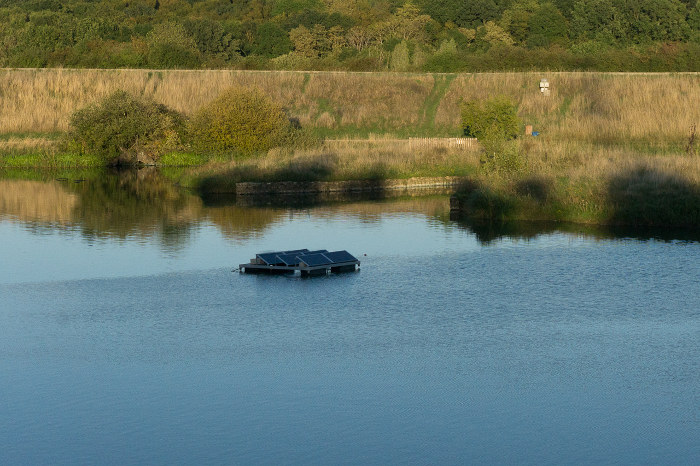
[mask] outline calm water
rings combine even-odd
[[[235,464],[322,463],[378,464],[549,463],[699,464],[700,457],[700,243],[674,234],[665,239],[546,229],[488,231],[449,220],[447,197],[338,204],[293,209],[241,207],[231,203],[207,204],[159,179],[135,175],[59,181],[0,180],[0,464]],[[301,248],[347,249],[363,259],[358,273],[310,279],[240,275],[233,270],[261,250]]]

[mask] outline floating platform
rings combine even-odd
[[[345,250],[337,251],[299,249],[295,250],[263,253],[258,254],[247,264],[239,264],[240,273],[257,274],[293,274],[299,271],[302,276],[326,275],[328,273],[335,273],[354,272],[360,265],[360,261]]]

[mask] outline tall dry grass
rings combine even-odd
[[[454,80],[441,103],[436,116],[436,125],[456,125],[459,120],[459,99],[477,99],[496,94],[504,94],[519,103],[521,116],[525,123],[533,124],[535,129],[561,140],[601,143],[643,142],[659,146],[682,143],[688,136],[690,127],[700,121],[700,73],[675,74],[579,73],[487,73],[483,74],[460,75]],[[547,78],[550,83],[551,95],[541,95],[538,84],[541,78]]]
[[[7,70],[0,70],[0,133],[49,132],[66,130],[71,112],[119,89],[150,97],[186,114],[190,114],[232,85],[257,86],[284,105],[304,126],[323,128],[364,128],[368,131],[419,135],[427,127],[456,131],[459,127],[459,102],[463,99],[482,98],[499,94],[507,95],[520,104],[520,116],[537,130],[563,140],[597,143],[636,142],[660,146],[683,143],[691,125],[700,123],[700,74],[532,73],[492,73],[456,75],[442,96],[438,78],[431,74],[256,71],[208,70],[204,71],[94,70],[43,69],[31,70]],[[436,97],[439,103],[433,122],[421,121]],[[544,76],[550,81],[552,93],[545,97],[539,92],[538,83]]]
[[[17,132],[41,132],[62,131],[67,129],[70,114],[77,109],[96,101],[119,89],[138,95],[148,96],[188,115],[215,98],[225,89],[231,86],[251,86],[260,88],[285,106],[304,125],[336,126],[343,125],[389,128],[415,123],[423,101],[432,88],[432,77],[428,75],[407,76],[386,74],[369,74],[305,72],[273,72],[217,70],[199,71],[95,70],[41,69],[23,70],[0,70],[0,133]]]
[[[56,141],[52,139],[41,137],[10,137],[4,140],[0,140],[0,152],[8,152],[15,151],[19,152],[38,151],[48,151],[54,149],[56,145]]]
[[[359,145],[350,143],[307,150],[273,149],[266,154],[252,159],[227,162],[212,162],[204,166],[191,169],[187,175],[200,182],[200,189],[215,192],[227,192],[233,190],[237,181],[322,181],[399,178],[466,175],[474,172],[479,163],[479,148],[468,150],[461,148],[425,148],[413,149],[406,143],[398,141],[383,142],[379,139],[377,144]]]

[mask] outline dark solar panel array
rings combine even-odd
[[[263,261],[268,265],[277,265],[279,262],[277,255],[280,253],[272,252],[271,253],[267,253],[257,254],[257,257]]]
[[[298,266],[299,264],[299,254],[278,254],[277,257],[280,262],[287,266]]]
[[[345,250],[340,251],[328,252],[324,254],[327,258],[331,260],[332,263],[340,263],[357,261],[357,259]]]
[[[298,266],[300,261],[311,267],[336,264],[341,263],[354,262],[358,260],[345,250],[330,252],[323,250],[310,251],[307,249],[299,249],[290,251],[261,253],[256,256],[268,265],[287,266]]]
[[[301,262],[305,263],[307,266],[311,267],[324,265],[328,265],[333,262],[323,254],[307,254],[299,257]]]
[[[309,251],[306,249],[297,249],[299,250],[283,251],[273,252],[257,254],[256,256],[260,259],[264,261],[265,264],[270,265],[287,265],[285,260],[281,260],[281,256],[293,255],[292,260],[298,254],[303,254]],[[298,261],[294,264],[297,265]]]

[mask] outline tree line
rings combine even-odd
[[[700,0],[247,0],[0,0],[0,67],[186,68],[301,69],[368,71],[430,71],[437,72],[533,69],[659,71],[700,71]]]

